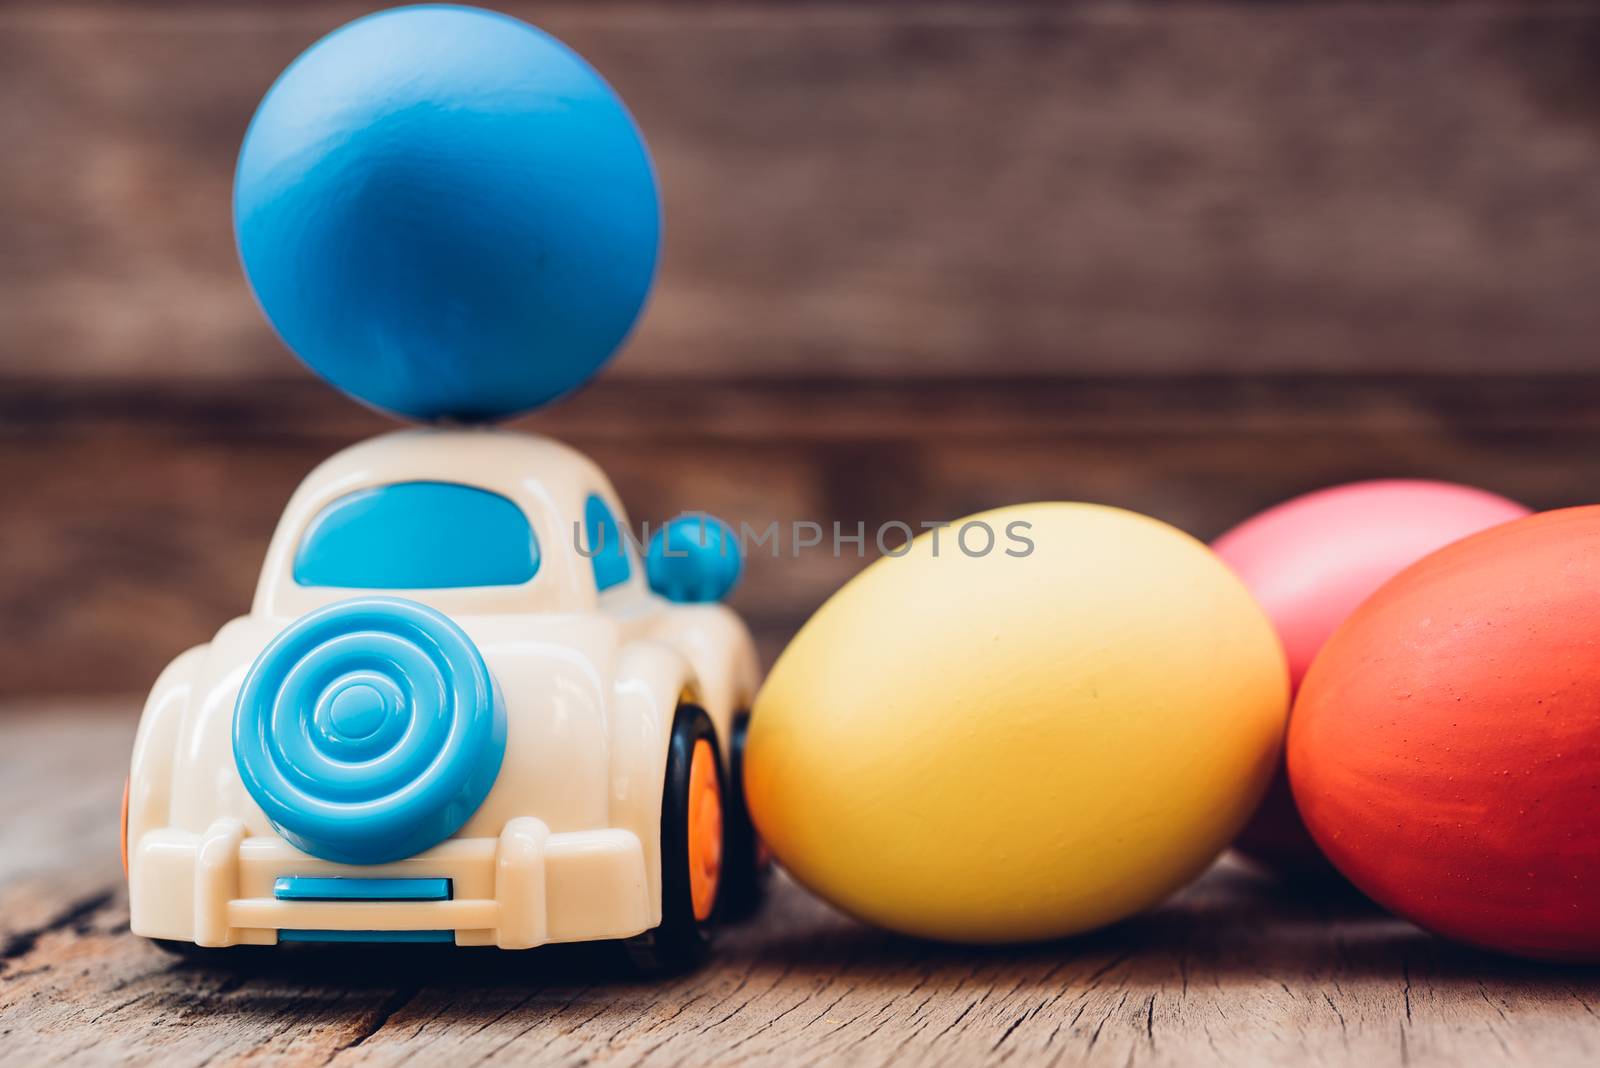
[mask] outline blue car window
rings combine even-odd
[[[375,487],[351,493],[330,503],[311,522],[298,548],[292,574],[299,585],[373,589],[424,589],[519,585],[533,579],[540,562],[539,545],[527,518],[513,502],[498,494],[460,484],[437,482],[407,482]]]
[[[592,494],[587,500],[585,511],[587,550],[591,555],[597,589],[602,591],[628,580],[631,569],[622,533],[611,510],[598,494]]]

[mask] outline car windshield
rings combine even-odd
[[[428,589],[518,585],[532,580],[541,558],[537,539],[523,511],[504,496],[470,486],[440,482],[405,482],[373,487],[348,494],[327,505],[309,524],[295,555],[293,577],[300,586],[375,589]]]

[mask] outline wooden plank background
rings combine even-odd
[[[620,89],[648,134],[664,181],[668,236],[659,289],[637,338],[590,391],[525,423],[586,449],[611,473],[638,520],[698,507],[749,522],[939,520],[1025,498],[1086,498],[1137,507],[1208,537],[1259,506],[1332,480],[1390,474],[1461,478],[1545,507],[1593,500],[1600,480],[1600,299],[1600,7],[1566,3],[1024,4],[650,3],[501,4],[582,50]],[[367,7],[340,3],[138,3],[10,3],[0,14],[0,695],[143,691],[167,658],[244,608],[273,521],[296,480],[322,456],[387,424],[316,384],[278,345],[251,302],[232,253],[228,199],[233,155],[254,104],[279,69],[317,36]],[[738,599],[771,656],[798,622],[864,560],[754,560]]]

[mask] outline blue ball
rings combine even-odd
[[[600,368],[629,334],[650,289],[660,248],[660,208],[654,170],[639,131],[617,95],[583,59],[553,37],[517,19],[476,8],[429,4],[388,10],[356,20],[315,43],[284,72],[262,100],[239,153],[234,192],[235,231],[241,259],[256,298],[288,347],[333,385],[378,408],[422,420],[490,421],[536,408],[580,386]]]

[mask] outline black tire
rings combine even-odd
[[[676,711],[668,748],[660,831],[661,859],[662,920],[659,926],[623,943],[635,968],[654,974],[683,972],[703,964],[709,953],[717,915],[716,906],[703,922],[695,916],[691,892],[688,843],[690,770],[693,752],[700,739],[710,742],[719,788],[723,801],[724,853],[726,857],[728,790],[714,727],[702,708],[685,704]]]
[[[744,754],[749,722],[749,712],[741,712],[735,715],[729,737],[729,788],[726,803],[726,828],[723,871],[721,885],[720,918],[725,922],[734,922],[748,918],[757,912],[765,898],[772,867],[770,860],[763,855],[757,833],[750,816],[744,792]]]
[[[244,958],[248,947],[204,947],[188,941],[157,938],[151,938],[147,940],[167,954],[186,962],[208,965],[225,965],[238,962]]]

